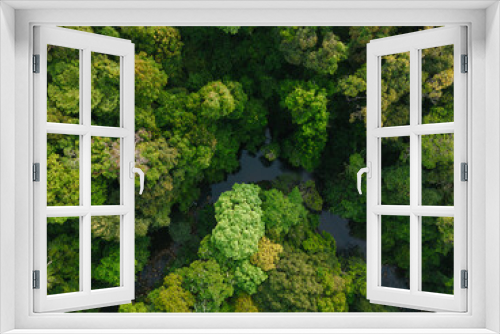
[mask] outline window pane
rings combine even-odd
[[[91,285],[93,290],[98,289],[116,287],[120,286],[120,216],[93,216],[91,219],[92,235],[92,253],[91,257],[92,267],[92,276]]]
[[[422,217],[422,291],[441,293],[453,294],[454,274],[454,219],[451,217]]]
[[[410,149],[409,136],[402,137],[381,138],[382,170],[382,205],[410,205]]]
[[[80,119],[79,112],[80,86],[79,50],[57,46],[47,45],[47,122],[78,124]]]
[[[410,259],[410,217],[406,216],[381,216],[381,234],[382,256],[382,275],[381,285],[387,287],[405,289],[409,289]]]
[[[80,177],[79,162],[79,136],[75,135],[47,134],[47,206],[76,206],[80,205],[79,198],[79,181]]]
[[[92,151],[91,156],[92,164],[91,205],[120,205],[120,138],[96,137],[92,137],[91,149]]]
[[[454,206],[454,134],[438,134],[436,135],[429,135],[421,136],[422,156],[422,205]]]
[[[50,295],[79,291],[79,249],[80,221],[79,217],[60,217],[56,218],[47,218],[47,294]]]
[[[410,52],[405,52],[381,57],[381,125],[385,127],[392,126],[410,125]]]
[[[421,50],[422,60],[422,124],[446,122],[453,122],[454,118],[454,94],[453,90],[454,76],[454,49],[453,45],[449,45]]]
[[[92,110],[91,125],[118,127],[120,126],[120,57],[116,56],[92,52]]]

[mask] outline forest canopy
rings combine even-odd
[[[356,191],[356,172],[366,164],[366,45],[370,40],[430,28],[426,27],[69,27],[78,30],[131,40],[135,45],[135,87],[136,165],[147,174],[144,194],[136,197],[136,270],[138,283],[159,257],[169,255],[158,279],[144,288],[137,283],[138,296],[133,303],[118,307],[121,312],[363,312],[393,311],[397,309],[373,304],[366,299],[366,263],[361,250],[339,253],[333,235],[318,229],[322,210],[348,220],[352,235],[366,240],[366,199]],[[79,123],[79,51],[49,45],[48,54],[48,122]],[[441,47],[422,51],[423,123],[453,122],[453,48]],[[48,177],[47,200],[48,206],[79,205],[79,136],[49,135],[47,150]],[[78,225],[73,217],[49,219],[48,294],[78,291]],[[428,218],[423,222],[424,286],[427,292],[453,293],[453,220],[449,218]],[[453,135],[422,136],[422,200],[425,205],[453,205]],[[92,125],[118,126],[120,111],[120,57],[92,53]],[[119,217],[92,218],[92,288],[101,288],[119,285]],[[404,125],[409,117],[409,58],[408,54],[387,55],[382,61],[382,122],[384,126]],[[120,204],[120,139],[92,137],[92,205]],[[292,169],[308,171],[314,178],[301,181],[285,176],[269,181],[236,184],[217,199],[207,199],[203,189],[220,182],[239,170],[241,152],[262,153],[266,164],[281,161]],[[409,204],[409,141],[402,137],[383,140],[382,204]],[[409,230],[404,217],[394,217],[383,224],[383,264],[395,268],[400,279],[409,280]]]

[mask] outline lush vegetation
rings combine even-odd
[[[136,164],[147,174],[143,196],[136,196],[136,271],[138,275],[157,253],[167,248],[171,257],[159,283],[140,293],[132,304],[119,306],[120,312],[297,312],[395,311],[393,308],[370,304],[366,297],[366,263],[360,252],[338,253],[335,240],[330,234],[318,230],[320,210],[328,210],[349,220],[352,232],[365,240],[366,200],[356,192],[356,172],[365,165],[366,67],[365,47],[370,40],[424,29],[411,27],[79,27],[74,29],[132,40],[136,48]],[[59,47],[48,47],[48,120],[52,122],[79,123],[79,61],[77,52]],[[444,47],[422,51],[423,123],[453,121],[453,49]],[[453,135],[422,136],[422,202],[428,205],[453,205]],[[79,137],[50,135],[48,139],[48,205],[79,205]],[[281,160],[294,167],[314,173],[314,179],[306,182],[285,177],[256,184],[236,184],[213,204],[203,199],[202,188],[221,181],[239,168],[239,155],[242,149],[255,153],[261,150],[268,161]],[[49,293],[78,291],[78,225],[73,218],[54,218],[49,221]],[[423,221],[424,288],[429,291],[450,293],[453,282],[453,219],[430,219]],[[119,123],[119,58],[93,53],[92,64],[92,124],[116,127]],[[382,121],[384,126],[406,125],[409,119],[409,55],[387,55],[382,61]],[[95,217],[92,221],[92,288],[113,287],[119,282],[119,225],[116,217]],[[117,204],[119,200],[119,140],[95,136],[92,140],[92,205]],[[409,204],[409,141],[406,137],[383,140],[383,204]],[[395,267],[399,276],[408,278],[409,227],[404,217],[383,220],[383,250],[383,264]],[[265,129],[270,129],[272,140],[266,143]]]

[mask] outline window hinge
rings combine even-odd
[[[39,182],[40,180],[40,164],[38,163],[34,163],[32,172],[33,174],[32,178],[34,182]]]
[[[33,289],[40,289],[40,271],[38,270],[34,270],[33,273],[33,278],[32,276],[33,282],[33,286],[32,284]]]
[[[462,54],[461,57],[461,73],[468,73],[468,55]]]
[[[468,287],[468,271],[466,270],[462,270],[461,273],[461,288],[463,289],[467,289]]]
[[[461,163],[461,181],[468,181],[468,164],[466,163]]]
[[[33,73],[40,73],[40,55],[38,54],[34,54],[33,57]]]

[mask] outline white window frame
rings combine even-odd
[[[128,40],[93,34],[69,29],[46,26],[34,26],[34,54],[39,55],[39,73],[33,74],[34,94],[34,162],[39,164],[39,181],[33,184],[34,218],[34,269],[39,271],[39,288],[34,290],[34,312],[70,311],[128,303],[135,298],[135,254],[135,212],[134,173],[130,170],[134,167],[135,155],[134,78],[135,64],[134,45]],[[79,50],[80,82],[79,124],[52,123],[47,121],[47,45],[52,45]],[[79,291],[51,295],[47,295],[47,219],[51,217],[79,217]],[[79,135],[79,206],[47,206],[47,134]],[[119,240],[120,248],[120,286],[94,290],[91,286],[91,216],[112,216],[120,216]],[[91,96],[92,92],[91,71],[91,62],[92,52],[96,52],[120,57],[120,124],[116,127],[91,125]],[[93,136],[117,138],[120,140],[120,205],[91,205],[91,141]]]
[[[77,329],[87,329],[85,333],[138,333],[146,331],[159,333],[194,332],[230,333],[235,332],[251,332],[324,333],[500,333],[500,247],[499,210],[500,192],[500,143],[498,110],[500,106],[500,14],[497,1],[429,2],[405,1],[392,2],[378,1],[362,2],[334,1],[330,3],[311,1],[283,2],[279,1],[222,3],[210,0],[202,3],[111,1],[52,2],[48,1],[4,1],[0,6],[0,71],[0,140],[0,213],[1,217],[0,234],[0,286],[2,297],[0,308],[1,331],[16,329],[11,333],[40,333],[44,332],[77,333]],[[31,171],[32,141],[31,61],[32,27],[36,24],[81,25],[273,25],[395,25],[434,25],[463,24],[469,26],[470,56],[469,97],[468,144],[470,157],[468,203],[470,245],[468,249],[469,287],[468,291],[469,309],[467,313],[397,314],[141,314],[33,314],[31,279],[32,261],[30,253],[33,220]],[[10,142],[14,131],[9,126],[15,129],[15,146]],[[12,189],[15,189],[15,198],[11,200]],[[180,328],[194,329],[190,331],[175,330]]]
[[[461,180],[461,163],[467,163],[467,131],[466,127],[467,103],[467,73],[462,73],[461,65],[462,55],[467,55],[466,27],[458,25],[431,29],[374,40],[367,45],[367,161],[370,170],[367,185],[367,298],[373,303],[426,310],[439,310],[463,312],[467,310],[467,290],[461,287],[461,270],[467,270],[467,182]],[[439,47],[452,44],[454,57],[454,121],[445,123],[422,124],[421,62],[423,49]],[[434,293],[422,291],[422,242],[421,238],[422,228],[421,217],[454,217],[454,223],[454,286],[452,294]],[[422,205],[422,158],[421,135],[454,134],[454,206],[434,206]],[[410,56],[410,66],[409,71],[410,83],[409,124],[397,126],[382,126],[381,95],[381,60],[383,56],[403,53],[408,52]],[[409,267],[410,284],[409,289],[400,289],[382,286],[382,225],[385,218],[391,216],[408,216],[410,225],[409,246]],[[409,205],[385,205],[382,201],[382,138],[407,136],[410,140],[409,193]]]

